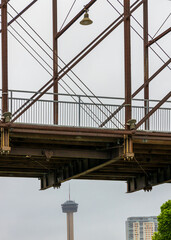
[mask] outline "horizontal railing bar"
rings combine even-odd
[[[55,103],[53,102],[58,103],[70,104],[81,105],[97,106],[103,106],[114,107],[118,107],[121,105],[117,104],[119,105],[111,104],[102,104],[98,103],[96,104],[85,102],[73,102],[61,101],[47,100],[41,99],[43,100],[38,100],[38,102],[44,102]],[[26,101],[29,99],[23,98],[15,98],[17,97],[11,98],[9,96],[9,100],[22,100]],[[138,108],[143,109],[148,108],[144,106],[140,106],[132,105],[132,108]],[[159,108],[159,110],[171,110],[171,108],[161,107],[163,108]],[[152,107],[149,107],[149,109],[152,109]],[[34,100],[29,100],[32,101]],[[1,96],[0,98],[1,100]]]
[[[92,98],[107,99],[120,100],[124,100],[124,98],[118,97],[97,96],[87,95],[86,96],[84,95],[68,94],[70,95],[63,93],[48,93],[47,91],[46,95],[53,95],[51,96],[55,95],[62,96],[74,97],[89,98],[89,97]],[[8,90],[9,92],[24,93],[29,93],[33,94],[37,92],[33,91],[19,90]],[[161,100],[151,99],[132,99],[132,101],[139,101],[154,102],[158,102]],[[171,101],[166,101],[166,103],[171,103]],[[3,90],[1,89],[0,89],[1,92]],[[41,93],[41,92],[42,91],[38,92]],[[29,99],[28,97],[27,101]]]

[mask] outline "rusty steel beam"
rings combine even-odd
[[[75,57],[66,65],[65,66],[63,69],[58,72],[58,75],[63,72],[66,68],[68,68],[71,63],[75,60],[86,50],[94,43],[108,30],[122,17],[125,15],[123,14],[120,16],[111,24],[97,37],[85,48]],[[33,100],[38,94],[40,92],[47,86],[48,86],[49,83],[52,82],[53,79],[50,79],[43,87],[38,90],[38,92],[33,95],[30,99]],[[15,116],[23,107],[27,105],[28,102],[29,104],[29,100],[21,106],[12,116]],[[131,13],[135,11],[143,2],[142,0],[136,7],[131,10]],[[96,43],[98,44],[104,39],[100,40],[100,42]],[[95,45],[92,49],[97,46]],[[131,7],[135,5],[134,3]]]
[[[33,1],[19,13],[10,21],[9,22],[7,25],[9,26],[11,24],[17,19],[25,12],[36,2],[38,1],[36,0]],[[1,30],[0,30],[1,33],[3,31]]]
[[[88,4],[84,6],[84,7],[71,21],[59,32],[57,33],[56,31],[56,38],[59,38],[72,24],[76,22],[78,18],[84,14],[85,10],[85,9],[89,9],[97,0],[91,0]]]
[[[147,191],[151,191],[153,186],[155,186],[159,184],[166,183],[167,183],[171,182],[171,165],[166,166],[168,167],[162,168],[158,168],[156,171],[152,172],[146,176],[141,174],[137,177],[130,179],[127,182],[127,192],[130,193],[141,190]]]
[[[163,70],[171,63],[171,59],[169,59],[166,63],[162,65],[163,66],[159,68],[148,80],[149,81],[147,81],[143,84],[132,94],[132,98],[133,98],[148,84]],[[101,125],[99,125],[99,127],[103,127],[107,122],[111,120],[113,116],[114,116],[124,107],[125,103],[125,102],[117,108]]]
[[[53,80],[54,84],[53,89],[54,96],[53,97],[54,102],[53,105],[53,120],[54,124],[58,124],[58,79],[58,45],[57,38],[54,36],[56,36],[57,28],[57,0],[52,0],[52,7],[53,25]]]
[[[8,112],[8,48],[7,31],[7,4],[6,0],[2,0],[1,17],[2,33],[1,37],[2,43],[2,114],[6,112]]]
[[[2,1],[4,0],[0,1],[3,3],[0,4],[0,8],[1,8],[11,0]]]
[[[17,156],[29,156],[33,157],[38,156],[43,158],[48,158],[47,156],[49,153],[49,159],[53,157],[54,158],[66,158],[83,159],[85,158],[103,160],[108,160],[110,156],[109,154],[109,150],[96,150],[86,149],[79,147],[80,148],[69,149],[65,147],[63,148],[56,148],[44,149],[43,147],[37,148],[32,148],[32,147],[28,149],[27,147],[21,147],[23,148],[17,147],[13,147],[9,155],[8,154],[9,157],[14,155]]]
[[[171,96],[171,90],[156,106],[142,119],[140,120],[138,124],[137,123],[135,129],[137,129],[147,120],[145,119],[149,119],[149,118],[155,111],[159,109],[159,107],[165,103]]]
[[[144,0],[143,5],[143,35],[144,35],[143,39],[144,47],[144,83],[146,83],[148,81],[149,77],[149,54],[148,50],[149,50],[147,45],[148,41],[148,0]],[[149,84],[146,84],[144,88],[144,100],[145,113],[144,111],[145,117],[148,114],[149,110]],[[145,129],[148,130],[149,130],[149,120],[148,118],[145,122]]]
[[[71,163],[62,168],[60,168],[45,175],[41,178],[41,190],[44,190],[51,187],[59,187],[62,183],[71,179],[76,179],[86,175],[87,174],[93,172],[111,164],[120,160],[124,150],[119,148],[112,152],[108,160],[102,161],[104,160],[90,161],[87,159],[80,160],[74,161]]]
[[[146,46],[150,46],[157,41],[167,34],[171,31],[171,27],[169,28],[159,35],[150,41],[148,42]]]
[[[77,173],[74,175],[62,180],[61,182],[65,182],[72,179],[77,179],[86,175],[93,172],[103,168],[104,167],[109,165],[120,160],[121,159],[121,155],[119,156],[118,156],[108,161],[101,163],[100,163],[97,165],[93,167],[86,169],[79,173]]]
[[[17,119],[26,111],[39,99],[50,89],[54,86],[55,82],[60,80],[62,78],[74,67],[89,53],[101,42],[113,31],[125,20],[125,18],[129,17],[143,2],[142,0],[137,6],[132,9],[128,15],[124,17],[116,24],[100,39],[90,48],[78,59],[70,66],[68,68],[65,72],[58,77],[58,79],[57,79],[50,84],[46,89],[41,92],[39,96],[38,96],[24,109],[14,118],[10,121],[13,122]],[[63,73],[63,69],[58,72],[59,75],[62,71]],[[66,68],[66,67],[67,66],[63,67]]]
[[[130,0],[124,0],[124,18],[125,16],[124,23],[124,48],[125,66],[125,128],[128,129],[128,125],[127,124],[128,120],[130,120],[132,115],[131,112],[131,44],[130,25]],[[129,18],[128,16],[129,14]]]
[[[53,79],[52,77],[46,84],[42,87],[28,100],[20,107],[12,114],[12,118],[14,116],[25,106],[32,100],[33,100],[35,96],[37,96],[38,93],[42,91],[45,87],[49,85],[51,81],[52,83]]]
[[[163,70],[171,63],[171,57],[166,63],[162,65],[163,66],[159,68],[148,80],[149,81],[147,81],[143,84],[133,93],[132,97],[134,97],[148,84]]]
[[[80,52],[68,63],[66,64],[64,68],[59,71],[59,73],[62,73],[65,69],[69,68],[69,64],[70,66],[77,58],[81,56],[81,54],[82,54],[92,46],[92,44],[93,44],[102,36],[107,32],[105,31],[107,31],[116,23],[121,19],[122,16],[123,18],[123,14],[121,15],[111,24],[102,32],[90,43]]]

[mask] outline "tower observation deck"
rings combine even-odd
[[[78,206],[78,204],[71,200],[66,201],[64,204],[60,205],[63,207],[62,208],[63,213],[66,213],[67,215],[67,240],[74,240],[74,229],[73,214],[75,212],[77,212]]]
[[[78,206],[78,204],[71,200],[66,201],[64,204],[60,205],[62,206],[62,211],[65,213],[69,213],[73,212],[71,213],[77,212]]]

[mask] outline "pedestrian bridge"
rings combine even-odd
[[[161,107],[156,108],[161,102],[157,100],[149,100],[146,105],[144,99],[136,99],[132,101],[131,111],[133,120],[129,126],[125,126],[125,110],[124,99],[118,98],[60,94],[58,96],[58,101],[53,101],[53,93],[47,93],[42,99],[37,101],[24,112],[21,112],[35,100],[31,97],[38,93],[29,91],[24,91],[10,90],[8,96],[10,114],[1,116],[1,144],[0,167],[0,176],[11,177],[24,177],[39,178],[41,182],[41,190],[51,187],[59,187],[61,183],[73,179],[79,179],[102,180],[127,181],[127,191],[132,192],[143,189],[149,191],[154,186],[162,183],[171,182],[171,101],[166,101]],[[55,119],[53,113],[54,104],[58,104],[58,124],[54,123]],[[5,131],[9,138],[9,143],[4,144],[5,139],[4,137]],[[149,118],[145,119],[145,111],[147,114],[147,109],[144,105],[148,106],[148,115],[153,111]]]
[[[74,5],[70,9],[60,29],[58,30],[57,0],[52,1],[52,26],[48,26],[52,31],[52,40],[51,45],[44,40],[37,30],[41,28],[49,41],[49,33],[45,33],[45,28],[42,21],[37,21],[41,24],[36,30],[30,25],[29,20],[23,16],[26,11],[31,11],[32,6],[39,1],[34,0],[23,9],[20,4],[2,0],[0,5],[1,11],[1,63],[2,89],[0,97],[1,115],[0,123],[1,131],[0,164],[0,177],[16,177],[39,178],[42,190],[52,187],[60,187],[61,183],[73,179],[106,180],[127,182],[127,192],[132,192],[140,190],[150,191],[154,185],[171,182],[171,114],[170,67],[171,59],[165,48],[171,47],[167,42],[161,46],[159,42],[171,32],[171,27],[163,31],[163,25],[168,21],[169,15],[153,36],[153,32],[148,24],[148,17],[153,17],[157,9],[152,8],[148,14],[148,0],[136,0],[132,2],[128,0],[118,1],[122,7],[115,7],[115,3],[106,2],[112,11],[116,12],[117,16],[112,12],[109,20],[104,27],[96,18],[94,26],[93,35],[89,32],[84,31],[82,38],[90,36],[90,41],[83,48],[78,23],[73,33],[69,31],[63,44],[58,45],[60,38],[91,8],[100,1],[95,0],[89,0],[83,8],[78,0],[78,4],[82,9],[69,21],[67,19]],[[119,42],[114,37],[110,43],[117,48],[123,39],[123,50],[116,53],[110,58],[101,56],[108,68],[101,69],[96,65],[95,71],[99,72],[97,79],[103,80],[109,76],[115,81],[114,72],[120,77],[124,76],[124,98],[104,96],[96,96],[81,78],[75,72],[75,67],[99,45],[110,35],[121,26],[124,25],[122,29],[118,30]],[[40,80],[40,74],[43,69],[49,77],[44,85],[36,92],[27,91],[9,90],[8,86],[11,80],[16,84],[18,80],[25,84],[23,80],[28,72],[36,61],[36,73]],[[167,88],[161,93],[168,92],[163,99],[150,99],[150,93],[160,90],[160,85]],[[17,42],[33,61],[27,64],[25,52],[18,48],[10,54],[11,48],[7,45],[15,46],[13,40]],[[137,49],[137,40],[131,36],[132,31],[142,40],[142,49]],[[122,75],[118,70],[116,62],[124,62]],[[135,51],[140,65],[138,69],[132,55]],[[132,84],[144,83],[132,93]],[[151,83],[156,77],[160,77],[158,85],[154,87]],[[87,66],[78,72],[83,75],[89,71]],[[135,13],[138,8],[141,12],[141,21]],[[65,54],[60,57],[58,52],[67,54],[67,62],[63,60]],[[142,91],[143,99],[136,99],[137,95]],[[107,45],[107,52],[113,52],[112,48]],[[36,74],[29,78],[36,82]],[[108,19],[108,12],[105,7],[104,13]],[[18,75],[8,71],[13,68]],[[59,88],[67,94],[59,94]],[[12,63],[12,68],[8,68],[8,62]],[[133,68],[137,73],[133,78]],[[162,71],[165,71],[165,75],[159,76]],[[104,73],[103,78],[98,69]],[[71,52],[67,50],[66,45],[70,48]],[[93,64],[99,64],[95,59]],[[16,10],[21,7],[20,13]],[[137,23],[132,25],[132,20]],[[100,15],[99,20],[103,21]],[[151,47],[154,43],[155,48]],[[112,71],[108,72],[111,67]]]
[[[20,116],[23,109],[26,109],[29,104],[33,102],[33,97],[38,92],[30,91],[9,90],[9,110],[12,115],[12,120],[18,114],[18,118],[14,122],[20,123],[50,125],[54,125],[54,104],[58,104],[58,125],[61,126],[86,127],[114,129],[125,129],[125,109],[124,98],[119,98],[99,96],[78,95],[58,94],[58,101],[54,101],[54,94],[50,93],[45,94],[41,99],[37,101],[27,110]],[[145,129],[145,121],[137,130],[146,130],[162,132],[171,132],[171,101],[166,101],[163,106],[158,108],[149,118],[149,127]],[[132,119],[135,119],[137,124],[144,117],[146,112],[149,112],[161,101],[155,100],[133,99],[131,108],[132,114]]]

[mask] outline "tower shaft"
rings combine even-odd
[[[73,213],[71,212],[69,213],[67,213],[67,240],[74,240],[74,230],[73,217]]]

